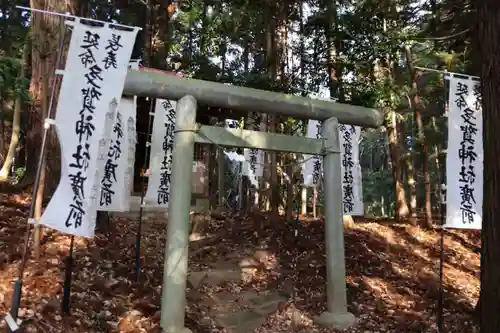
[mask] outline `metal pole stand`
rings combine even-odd
[[[439,290],[437,308],[437,324],[439,333],[444,333],[444,286],[444,263],[445,259],[444,252],[444,246],[445,228],[444,228],[446,221],[446,185],[441,183],[440,200],[440,215],[441,222],[440,239],[440,250],[439,273]]]
[[[138,224],[136,236],[135,253],[135,279],[138,284],[140,282],[141,268],[141,248],[142,230],[143,216],[145,205],[145,193],[146,195],[145,185],[147,176],[146,171],[147,167],[148,167],[151,150],[150,145],[151,141],[152,125],[153,123],[152,118],[156,112],[155,107],[155,99],[150,99],[150,106],[148,118],[148,130],[146,134],[145,154],[142,172],[141,181],[141,193],[139,213],[138,220]]]

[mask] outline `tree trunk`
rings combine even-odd
[[[0,162],[4,163],[5,161],[6,144],[5,131],[5,124],[4,119],[5,117],[3,112],[1,110],[2,114],[0,116]],[[1,99],[0,102],[1,103],[2,103]]]
[[[34,13],[32,27],[32,74],[30,86],[33,102],[28,128],[27,146],[31,148],[27,150],[28,156],[27,175],[33,177],[36,173],[36,168],[39,159],[42,159],[38,191],[35,195],[35,219],[39,219],[43,211],[42,207],[47,184],[49,190],[54,190],[58,183],[60,167],[60,154],[59,143],[54,129],[51,130],[47,142],[47,154],[41,157],[39,153],[41,139],[43,134],[44,120],[49,116],[54,119],[54,113],[50,114],[50,104],[50,89],[57,89],[57,84],[55,72],[59,65],[57,61],[61,42],[65,35],[65,27],[62,19],[54,15]],[[32,0],[30,4],[32,8],[49,11],[62,12],[70,11],[74,15],[81,9],[77,0],[72,0],[68,3],[55,0]],[[40,256],[40,244],[43,232],[41,226],[37,226],[34,230],[34,254],[37,260]]]
[[[500,153],[500,138],[498,134],[498,127],[500,123],[500,78],[495,69],[500,68],[500,54],[498,50],[498,42],[500,38],[500,6],[496,0],[478,0],[473,2],[476,10],[476,28],[474,36],[471,38],[474,42],[473,50],[474,62],[478,67],[478,71],[482,80],[484,159],[484,191],[482,225],[481,278],[481,298],[479,307],[481,327],[481,333],[500,333],[500,316],[498,316],[498,309],[500,305],[500,267],[498,263],[500,256],[500,221],[498,217],[500,213],[500,180],[500,163],[498,163],[498,157]]]
[[[414,115],[417,127],[417,144],[419,148],[419,151],[422,162],[422,172],[424,176],[425,190],[425,200],[424,204],[425,210],[425,216],[424,223],[427,228],[432,228],[432,217],[431,186],[431,182],[429,170],[429,158],[427,141],[425,136],[423,120],[421,113],[422,106],[417,83],[418,74],[413,64],[414,62],[412,52],[408,45],[405,45],[404,50],[406,57],[407,66],[410,73],[411,80],[411,84],[414,95],[413,94],[412,104],[414,112]],[[416,167],[414,167],[415,174],[414,179],[417,179],[416,174],[418,171]]]
[[[396,111],[390,111],[390,114],[388,124],[386,125],[389,144],[390,157],[392,166],[392,171],[394,180],[395,200],[395,218],[397,222],[407,218],[409,214],[408,204],[407,204],[404,187],[402,183],[402,168],[400,146],[397,131],[397,126]]]
[[[342,67],[339,62],[338,55],[341,45],[341,40],[338,36],[338,25],[337,21],[338,17],[336,1],[326,1],[325,8],[326,6],[325,24],[324,28],[328,46],[327,63],[330,97],[339,99],[340,103],[344,101],[342,82]]]
[[[21,122],[22,100],[20,96],[18,96],[15,101],[13,118],[12,127],[12,131],[11,138],[7,154],[2,167],[0,171],[0,180],[6,180],[8,177],[10,169],[11,169],[20,138],[21,128]],[[25,75],[26,67],[29,57],[30,49],[30,43],[26,42],[23,55],[23,61],[21,64],[20,73],[19,75],[22,79]]]
[[[433,228],[432,214],[431,191],[431,182],[429,170],[429,161],[428,146],[426,141],[424,132],[423,125],[422,117],[420,111],[415,113],[416,118],[418,134],[418,141],[420,148],[420,155],[422,162],[422,171],[424,176],[425,192],[425,200],[424,205],[425,209],[424,222],[425,227],[429,228]]]
[[[158,36],[161,41],[160,46],[157,53],[157,68],[169,70],[172,70],[172,65],[168,60],[170,46],[171,42],[170,11],[176,10],[171,0],[165,0],[160,2],[159,9],[156,19],[158,26]],[[151,4],[148,4],[148,7],[151,7]]]
[[[57,69],[57,56],[59,52],[59,46],[66,30],[64,23],[64,19],[58,16],[47,14],[33,13],[31,32],[32,30],[32,73],[30,85],[30,90],[33,100],[32,109],[29,116],[26,141],[27,167],[26,169],[27,183],[31,183],[34,179],[39,158],[40,144],[43,133],[43,125],[44,121],[42,113],[43,111],[41,105],[43,99],[49,99],[48,93],[44,94],[42,86],[45,74],[51,88],[55,82],[55,69]],[[59,145],[55,133],[52,129],[48,142],[48,147],[47,151],[51,154],[47,157],[47,166],[49,170],[47,177],[47,183],[51,188],[57,185],[60,166],[59,153]],[[69,0],[65,1],[51,0],[30,0],[30,7],[36,9],[47,11],[60,12],[69,12],[76,15],[80,8],[78,0]],[[50,117],[54,117],[53,113]]]
[[[398,124],[396,111],[392,109],[392,106],[387,106],[385,102],[381,102],[385,109],[385,126],[387,131],[388,147],[387,160],[391,162],[385,163],[391,168],[394,180],[395,210],[395,216],[396,222],[407,218],[409,214],[408,205],[406,199],[405,189],[402,183],[402,178],[403,162],[401,158],[402,154],[401,152],[400,139],[398,135]],[[393,84],[394,84],[394,74],[391,68],[391,61],[389,53],[386,57],[385,66],[384,69],[381,62],[376,62],[373,71],[373,77],[377,80],[386,80]]]
[[[411,153],[407,153],[407,155],[404,159],[406,164],[406,170],[407,174],[406,177],[408,185],[409,197],[410,220],[411,224],[416,224],[417,218],[417,195],[416,186],[415,173],[413,169],[412,157]]]
[[[438,182],[437,186],[434,186],[435,196],[436,199],[437,197],[440,202],[441,194],[441,184],[443,184],[445,179],[444,175],[444,171],[442,167],[442,165],[440,161],[440,150],[441,150],[437,143],[433,145],[434,154],[434,158],[435,172],[438,176]],[[432,128],[435,133],[439,133],[439,130],[436,123],[436,117],[432,117],[431,120]],[[440,207],[439,202],[438,203],[437,207]],[[440,212],[441,214],[441,210],[437,210]]]
[[[47,154],[40,157],[42,159],[41,164],[41,171],[40,176],[39,183],[35,197],[33,200],[35,200],[35,206],[34,217],[37,221],[41,218],[43,211],[43,207],[44,195],[46,186],[47,172]],[[41,224],[36,224],[34,228],[34,241],[33,248],[35,260],[39,260],[41,254],[40,249],[41,241],[43,234],[43,230]],[[45,70],[45,74],[42,79],[42,96],[48,96],[50,89],[49,78],[49,74],[53,68],[46,66]],[[41,102],[41,106],[43,119],[47,118],[48,114],[49,104],[48,98],[43,98]]]
[[[413,137],[413,123],[408,127],[404,119],[399,123],[398,134],[399,134],[398,139],[401,144],[405,149],[406,152],[402,154],[402,161],[404,164],[404,171],[403,179],[406,179],[407,184],[408,188],[408,193],[407,197],[408,201],[408,205],[410,216],[409,222],[413,225],[415,225],[417,221],[417,197],[415,175],[413,168],[413,158],[412,149],[406,146],[405,142],[407,137],[409,136]],[[410,130],[407,129],[410,127]]]
[[[268,29],[266,33],[266,64],[269,83],[274,84],[277,77],[277,72],[278,66],[277,59],[279,56],[277,50],[277,40],[276,36],[277,32],[277,21],[273,18],[272,11],[276,9],[268,5],[266,16],[269,18]],[[277,169],[277,152],[268,152],[270,167],[269,171],[270,177],[270,198],[271,212],[277,216],[279,212],[280,198]],[[275,133],[277,132],[278,117],[275,115],[268,115],[268,132]]]
[[[153,23],[152,4],[152,0],[148,0],[147,2],[145,14],[144,44],[143,59],[144,66],[150,66],[152,62],[152,58],[153,54],[152,49],[153,42],[152,41],[154,29]]]

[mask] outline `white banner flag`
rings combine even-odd
[[[111,187],[111,178],[116,179],[116,168],[115,164],[107,164],[108,156],[110,148],[114,145],[114,141],[112,138],[117,115],[118,103],[115,99],[112,101],[110,109],[106,115],[104,126],[101,139],[99,141],[99,145],[97,162],[94,177],[95,179],[94,184],[91,190],[91,198],[93,207],[97,207],[99,211],[100,201],[110,196],[112,192]]]
[[[95,176],[98,166],[99,144],[105,133],[106,114],[116,107],[117,102],[121,97],[131,54],[138,30],[126,31],[112,29],[109,25],[99,27],[84,25],[77,20],[74,25],[58,102],[55,122],[61,149],[61,177],[59,185],[39,222],[44,225],[75,236],[93,237],[94,233],[97,206],[92,198],[94,189],[99,181]]]
[[[304,155],[304,159],[307,161],[302,165],[302,172],[304,180],[304,184],[308,186],[318,186],[322,177],[322,157],[319,155]],[[314,120],[309,120],[307,130],[307,138],[321,138],[321,122]]]
[[[257,149],[250,149],[246,148],[248,149],[244,149],[244,155],[246,162],[243,169],[243,175],[248,176],[250,180],[253,185],[257,186],[258,181],[258,177],[262,177],[264,168],[264,151]],[[264,118],[258,114],[254,114],[252,117],[254,122],[252,130],[255,131],[261,131],[262,128],[266,129],[266,125],[262,118]]]
[[[264,153],[262,150],[254,149],[244,149],[243,153],[244,161],[242,167],[242,175],[247,176],[249,180],[252,185],[258,187],[258,177],[262,177],[263,173],[264,159]]]
[[[361,133],[361,127],[350,125],[339,124],[339,141],[341,152],[342,166],[341,164],[342,184],[342,193],[343,211],[345,215],[358,216],[364,215],[364,207],[362,197],[362,184],[361,171],[359,159],[359,144]]]
[[[483,191],[483,125],[480,86],[479,82],[467,79],[450,76],[450,83],[448,125],[448,143],[446,169],[447,187],[447,212],[445,228],[473,229],[481,229],[482,223]]]
[[[264,151],[257,149],[244,149],[244,155],[246,162],[245,167],[242,173],[247,176],[259,177],[263,177],[264,157]]]
[[[136,146],[138,141],[137,136],[136,124],[137,110],[137,97],[135,96],[131,99],[127,98],[128,107],[124,108],[124,119],[126,119],[127,125],[127,142],[128,140],[127,148],[127,166],[125,178],[126,179],[127,211],[130,210],[130,200],[134,189],[135,163]],[[139,70],[139,59],[130,63],[129,66],[130,69]]]
[[[101,211],[121,212],[129,210],[131,191],[131,182],[133,182],[133,171],[134,171],[136,135],[135,130],[136,108],[136,96],[132,97],[122,97],[119,106],[113,126],[110,132],[106,133],[109,138],[109,142],[107,152],[103,158],[103,171],[100,177],[100,195],[98,203]],[[138,61],[131,62],[127,68],[138,69]]]
[[[150,174],[148,180],[148,185],[145,197],[145,203],[152,205],[168,207],[169,198],[173,143],[174,138],[176,111],[176,101],[171,101],[160,99],[156,99],[155,112],[153,123],[149,165]]]
[[[341,163],[342,185],[343,191],[342,198],[344,214],[353,216],[364,215],[364,208],[362,192],[362,176],[359,159],[359,144],[361,133],[360,127],[349,125],[339,124],[339,142],[341,153],[342,165]],[[323,176],[322,157],[318,155],[314,156],[306,155],[304,159],[308,160],[303,164],[302,173],[305,185],[310,186],[318,185]],[[307,137],[312,138],[321,138],[321,122],[309,119],[307,131]]]
[[[238,164],[233,167],[234,172],[241,176],[241,175],[248,176],[249,164],[245,158],[245,151],[243,151],[243,154],[238,154],[237,152],[233,151],[229,152],[225,150],[224,149],[224,154],[232,161],[237,163]],[[238,128],[239,126],[238,121],[233,119],[225,119],[225,128]]]
[[[111,135],[111,142],[107,153],[105,159],[104,171],[100,181],[101,191],[99,201],[99,210],[105,211],[118,212],[127,211],[129,207],[130,196],[129,155],[131,153],[135,154],[135,117],[136,109],[135,98],[124,98],[121,99],[114,126]],[[134,121],[133,128],[134,133],[129,133],[132,120]],[[133,135],[132,140],[129,142],[129,135]],[[132,171],[134,160],[132,155]],[[132,152],[129,150],[133,148]]]

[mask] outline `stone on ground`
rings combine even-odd
[[[249,333],[263,325],[269,315],[277,311],[281,303],[288,301],[284,293],[272,292],[264,294],[259,294],[251,290],[242,290],[237,293],[232,293],[228,291],[223,291],[213,294],[210,306],[211,311],[210,316],[216,320],[218,324],[233,333]],[[239,266],[238,262],[226,262],[215,263],[212,268],[196,272],[190,272],[187,279],[193,288],[198,288],[202,285],[213,286],[225,283],[238,283],[245,277],[244,268]]]

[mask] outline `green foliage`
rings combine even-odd
[[[367,170],[363,172],[363,200],[365,204],[365,214],[376,216],[384,216],[393,215],[395,198],[394,191],[394,181],[389,170],[385,170],[373,171]]]
[[[21,63],[19,59],[14,58],[5,56],[0,56],[0,95],[3,100],[14,99],[19,96],[24,100],[29,100],[30,98],[29,94],[27,93],[27,89],[29,82],[26,77],[19,77],[20,75]]]
[[[446,88],[440,73],[424,72],[419,79],[415,88],[408,70],[408,61],[416,66],[462,72],[470,71],[470,37],[468,33],[453,35],[468,28],[471,14],[470,1],[444,0],[429,2],[410,0],[323,1],[317,0],[291,1],[209,0],[168,1],[175,9],[167,14],[165,3],[158,0],[89,0],[81,14],[104,20],[114,19],[122,23],[152,28],[152,67],[180,63],[180,71],[184,76],[242,86],[306,96],[311,92],[319,93],[330,87],[334,97],[351,104],[381,109],[389,120],[395,114],[398,121],[402,153],[412,160],[418,182],[422,183],[420,172],[422,163],[417,144],[423,143],[422,138],[417,138],[414,97],[418,95],[426,143],[430,152],[446,148],[446,119],[440,116],[444,111]],[[21,15],[14,6],[24,1],[3,1],[0,10],[0,96],[10,102],[18,96],[28,99],[26,78],[19,78],[20,61],[27,31],[27,17]],[[382,130],[364,130],[360,157],[364,171],[364,190],[369,212],[376,214],[391,214],[394,200],[393,183],[386,133]],[[288,134],[305,135],[306,123],[302,120],[282,118],[283,127]],[[139,38],[135,53],[145,53],[145,28]],[[145,23],[147,3],[152,5],[151,21]],[[410,48],[412,59],[406,59],[404,45]],[[335,83],[330,74],[332,65],[339,80]],[[431,168],[434,182],[440,170]],[[419,186],[419,199],[423,193]]]
[[[26,172],[26,167],[19,167],[15,169],[14,174],[14,183],[16,183],[20,181],[25,176]]]
[[[27,15],[23,15],[21,11],[15,7],[16,5],[29,6],[22,0],[11,0],[9,1],[4,1],[0,2],[0,56],[4,56],[21,57],[24,43],[25,43],[28,30],[27,19]]]

